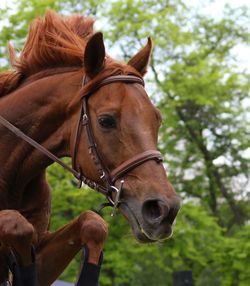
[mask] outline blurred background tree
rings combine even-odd
[[[166,242],[152,245],[139,245],[131,236],[128,223],[120,216],[111,219],[109,210],[105,210],[104,218],[109,222],[110,232],[105,249],[105,262],[103,266],[100,285],[125,286],[159,286],[172,285],[172,272],[182,270],[193,270],[195,285],[249,285],[250,275],[247,267],[250,263],[249,149],[249,101],[250,79],[249,70],[241,69],[235,50],[239,45],[249,45],[250,37],[249,25],[250,11],[246,8],[233,9],[229,6],[225,6],[222,17],[214,18],[191,7],[186,1],[176,0],[119,0],[111,1],[87,0],[83,1],[69,0],[13,0],[0,12],[1,34],[0,57],[1,69],[7,69],[9,64],[6,53],[7,42],[11,40],[19,50],[23,46],[30,21],[45,12],[47,8],[54,9],[65,15],[75,12],[96,17],[98,29],[104,32],[108,53],[126,61],[143,46],[148,36],[152,37],[155,45],[150,69],[146,78],[147,88],[152,99],[161,110],[163,118],[159,141],[159,148],[165,156],[165,162],[170,180],[183,200],[183,205],[178,217],[173,237]],[[58,166],[54,165],[48,169],[48,176],[53,192],[51,230],[58,229],[83,211],[97,206],[103,201],[103,197],[86,188],[77,191],[73,178]],[[61,278],[70,281],[74,281],[79,267],[78,256],[65,271]]]

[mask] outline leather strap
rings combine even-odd
[[[19,129],[0,115],[0,123],[5,127],[8,129],[17,136],[24,140],[25,141],[41,152],[53,161],[58,163],[59,164],[65,169],[69,171],[78,179],[80,178],[80,174],[75,170],[70,167],[44,147],[40,144],[25,134]]]
[[[133,169],[140,165],[149,160],[155,160],[158,162],[162,162],[162,157],[160,152],[155,150],[148,150],[146,151],[136,155],[124,162],[112,171],[110,175],[113,183],[119,178],[126,174]]]
[[[87,97],[91,95],[97,91],[99,89],[104,86],[115,82],[132,83],[137,83],[143,86],[145,85],[144,80],[141,78],[136,76],[130,75],[113,75],[115,76],[111,76],[103,80],[98,83],[85,93],[81,96],[83,97]],[[86,82],[85,79],[84,82]]]
[[[144,82],[143,79],[136,76],[130,75],[115,75],[104,79],[101,81],[96,83],[92,88],[82,95],[82,104],[81,109],[80,118],[77,125],[74,142],[74,148],[72,162],[72,166],[74,170],[77,170],[76,161],[77,152],[79,144],[81,131],[82,127],[85,129],[87,137],[88,146],[88,150],[93,162],[95,163],[99,176],[103,181],[105,188],[88,179],[82,174],[81,174],[85,181],[88,180],[88,186],[91,182],[91,186],[95,186],[95,189],[98,188],[98,191],[104,193],[104,189],[106,189],[106,194],[110,194],[110,187],[112,186],[112,182],[110,178],[110,175],[98,151],[93,134],[89,115],[87,102],[89,97],[102,87],[109,84],[117,82],[130,83],[137,83],[144,86]],[[89,79],[85,76],[83,80],[83,87],[88,83]]]
[[[106,185],[107,190],[109,203],[113,203],[112,195],[110,191],[118,178],[120,178],[133,169],[149,160],[155,160],[158,162],[162,162],[162,157],[160,152],[156,150],[148,150],[134,156],[126,161],[116,168],[110,173],[106,167],[100,155],[96,146],[91,126],[90,117],[88,112],[88,108],[87,101],[89,97],[99,89],[104,86],[113,83],[117,82],[130,83],[137,83],[144,86],[144,82],[143,79],[136,76],[130,75],[117,75],[115,76],[111,76],[105,79],[98,83],[85,93],[82,96],[82,107],[81,111],[82,125],[85,128],[88,142],[89,153],[92,159],[96,166],[96,168],[100,177]],[[75,142],[75,151],[79,145],[80,135],[79,129],[82,127],[78,125],[76,134],[77,136]],[[75,163],[76,159],[73,157],[73,168],[76,169]],[[83,81],[84,86],[88,81],[86,76]],[[74,156],[76,156],[78,152],[74,151]]]
[[[38,150],[53,161],[57,163],[63,167],[66,170],[72,173],[80,182],[85,184],[89,186],[91,188],[107,196],[109,194],[109,190],[106,188],[89,179],[81,174],[81,172],[78,172],[74,169],[70,167],[66,164],[60,159],[40,144],[25,134],[19,129],[0,115],[0,123],[14,134],[22,139]]]
[[[83,96],[82,101],[82,124],[86,131],[87,138],[88,142],[88,150],[91,157],[91,158],[95,164],[100,178],[110,186],[111,182],[109,178],[108,171],[97,149],[92,129],[92,126],[87,106],[87,98]]]

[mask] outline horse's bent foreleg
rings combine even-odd
[[[31,247],[32,241],[34,237],[35,232],[33,226],[18,212],[14,210],[2,210],[0,213],[0,283],[7,279],[7,275],[8,271],[5,259],[5,255],[10,255],[10,250],[15,252],[17,254],[20,266],[24,271],[32,265],[32,251]]]
[[[89,249],[89,258],[88,262],[95,264],[98,264],[101,251],[102,251],[105,240],[107,236],[107,224],[103,219],[94,212],[89,211],[84,213],[67,225],[54,233],[46,235],[38,247],[37,252],[38,277],[39,285],[44,286],[51,285],[63,271],[76,254],[82,247],[83,245],[87,245]]]
[[[30,265],[32,262],[31,248],[32,240],[34,237],[35,232],[33,226],[18,212],[14,210],[2,210],[0,213],[0,242],[1,248],[14,250],[19,256],[21,265],[26,266]]]

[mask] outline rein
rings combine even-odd
[[[162,162],[162,157],[160,152],[156,150],[147,150],[134,156],[123,163],[110,172],[106,167],[99,153],[98,152],[92,130],[90,118],[88,110],[88,98],[92,95],[99,89],[104,86],[115,82],[132,83],[137,83],[144,86],[144,80],[138,77],[131,75],[117,75],[115,76],[111,76],[99,82],[87,92],[82,95],[81,102],[81,110],[76,129],[73,155],[72,158],[72,169],[60,159],[40,144],[28,136],[0,115],[0,123],[16,135],[28,143],[48,157],[53,161],[58,163],[65,169],[73,174],[78,179],[79,183],[78,187],[80,188],[83,183],[87,185],[91,188],[105,195],[108,199],[108,203],[104,203],[99,207],[98,212],[104,207],[109,206],[114,206],[113,215],[120,201],[119,200],[120,195],[123,186],[124,180],[121,180],[119,188],[115,187],[116,181],[138,166],[150,160],[154,160],[157,162]],[[86,132],[88,144],[88,151],[97,169],[99,177],[104,184],[100,184],[86,177],[83,173],[81,169],[78,172],[76,165],[77,152],[80,141],[80,137],[82,128]],[[113,200],[112,193],[116,192],[115,200]],[[82,85],[86,84],[87,79],[86,76]]]

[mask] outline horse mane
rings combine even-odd
[[[86,17],[79,15],[74,15],[66,17],[60,16],[55,11],[48,10],[44,17],[40,17],[34,20],[29,29],[28,37],[19,57],[17,57],[14,48],[9,44],[9,52],[10,62],[14,70],[1,73],[0,76],[0,97],[9,93],[17,88],[23,80],[27,79],[28,77],[44,70],[48,70],[49,68],[72,67],[83,67],[83,57],[85,46],[89,37],[94,33],[93,29],[94,19],[90,17]]]

